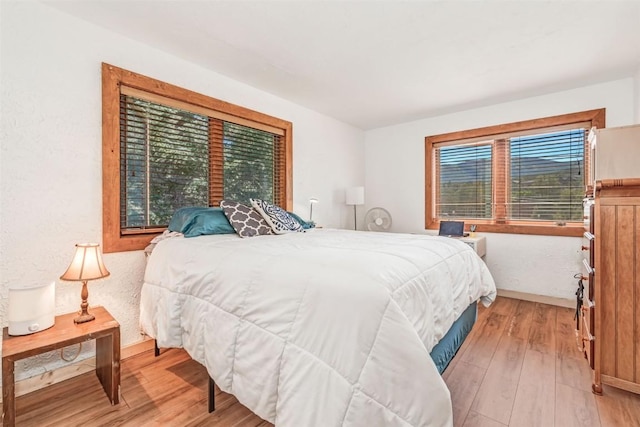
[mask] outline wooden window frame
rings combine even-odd
[[[163,232],[164,228],[143,230],[135,232],[121,230],[120,215],[120,96],[122,87],[159,99],[171,100],[172,106],[187,105],[214,113],[220,118],[243,125],[249,125],[269,131],[276,130],[282,137],[285,145],[284,176],[279,178],[284,181],[284,191],[285,209],[291,210],[293,205],[292,170],[292,123],[287,121],[204,95],[108,64],[102,62],[102,112],[103,216],[103,251],[107,253],[138,250],[144,249],[152,238]],[[220,161],[212,158],[211,163]]]
[[[430,136],[425,137],[425,229],[439,229],[440,220],[435,217],[434,196],[437,186],[434,182],[432,168],[435,145],[444,143],[474,139],[494,139],[498,135],[520,132],[531,131],[544,128],[589,122],[591,127],[600,128],[605,127],[605,117],[606,109],[598,109],[505,124]],[[472,224],[476,225],[476,231],[519,234],[565,236],[581,237],[584,231],[582,222],[568,222],[563,225],[539,221],[505,220],[496,220],[496,201],[507,194],[507,188],[496,189],[496,171],[492,175],[492,183],[494,194],[498,199],[494,200],[494,218],[490,220],[482,219],[475,219],[465,222],[466,230]],[[589,154],[585,153],[584,171],[587,184],[591,182]],[[500,159],[493,158],[494,164]],[[496,148],[494,144],[494,156],[496,153]]]

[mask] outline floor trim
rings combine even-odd
[[[497,295],[503,297],[547,304],[562,307],[571,308],[575,308],[576,304],[576,300],[532,294],[516,291],[501,289],[497,289]]]

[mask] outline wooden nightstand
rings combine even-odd
[[[67,314],[56,317],[54,326],[46,330],[29,335],[19,336],[9,336],[7,327],[3,328],[2,359],[3,417],[4,427],[15,425],[15,399],[14,366],[15,361],[71,345],[94,339],[96,340],[96,373],[108,397],[113,405],[119,404],[120,372],[120,334],[119,323],[102,307],[91,307],[90,312],[95,315],[95,320],[75,325],[73,319],[78,313]]]

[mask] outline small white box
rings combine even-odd
[[[596,142],[592,156],[591,166],[592,168],[592,180],[631,178],[640,176],[640,164],[637,159],[640,155],[640,125],[627,126],[611,128],[603,128],[595,130]]]
[[[9,288],[9,294],[7,315],[8,319],[8,333],[13,336],[20,335],[28,335],[48,328],[54,325],[55,321],[55,281],[48,284],[25,287],[15,287]]]

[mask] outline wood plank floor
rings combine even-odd
[[[604,396],[597,396],[591,393],[591,372],[576,343],[574,313],[571,309],[500,297],[489,309],[480,306],[478,322],[443,376],[451,392],[455,427],[496,426],[530,427],[569,426],[640,427],[640,396],[604,385]]]
[[[443,376],[451,391],[455,427],[519,427],[576,426],[631,427],[640,426],[640,396],[605,386],[604,396],[592,395],[588,364],[577,349],[574,331],[573,311],[569,309],[499,297],[489,309],[480,308],[478,322]],[[232,396],[216,390],[216,412],[207,413],[207,374],[203,367],[189,358],[183,350],[170,349],[155,359],[151,350],[122,362],[121,404],[111,406],[94,373],[89,373],[17,398],[17,426],[229,426],[266,427],[272,425],[254,415]]]

